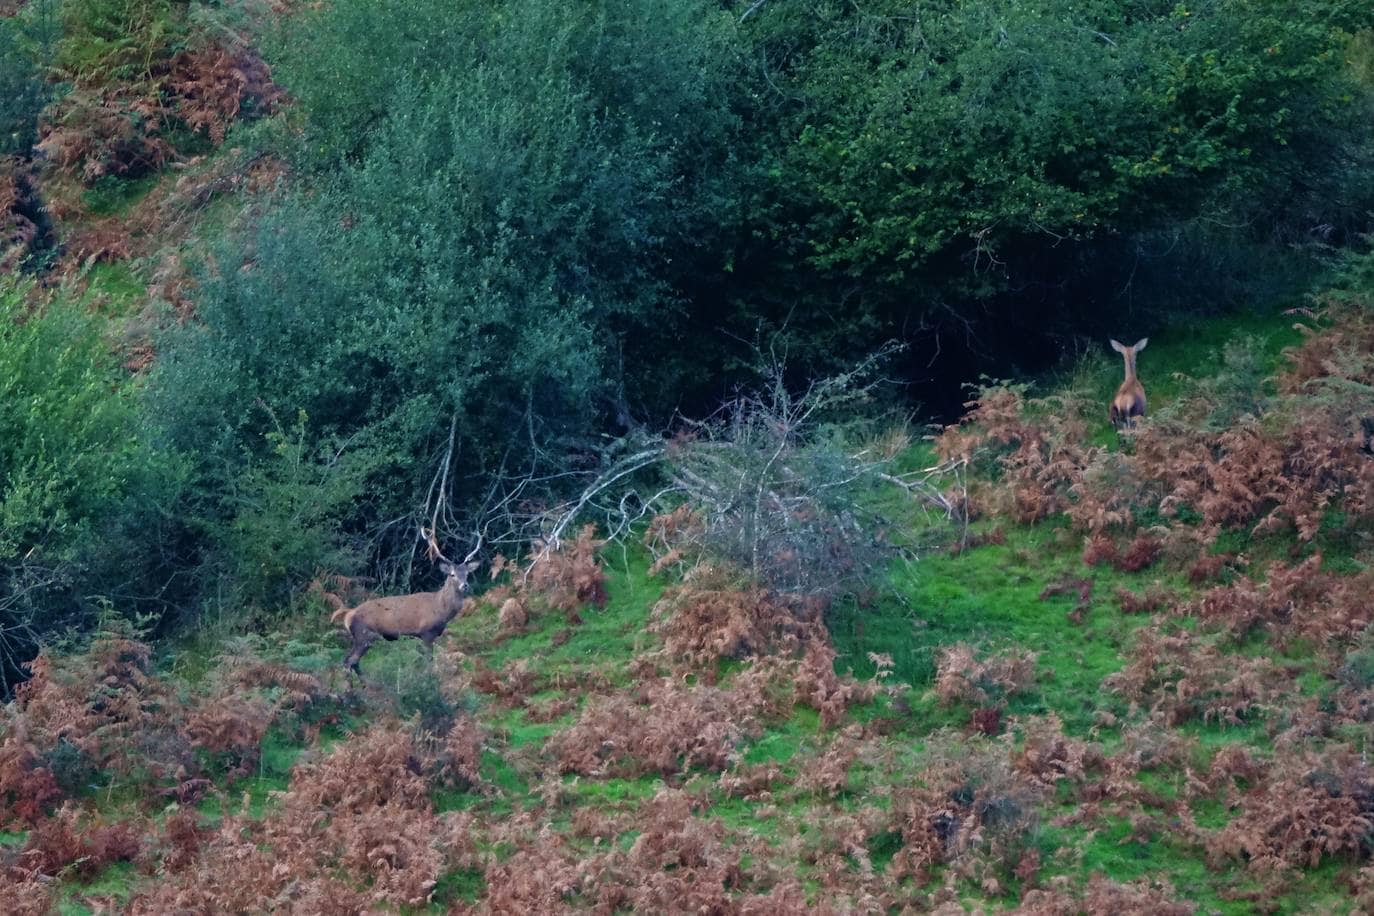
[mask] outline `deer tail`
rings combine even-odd
[[[341,606],[334,611],[330,618],[331,623],[337,622],[342,616],[342,624],[345,629],[349,627],[354,610],[343,606]]]

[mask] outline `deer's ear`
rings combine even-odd
[[[1145,349],[1148,343],[1149,338],[1141,338],[1135,345],[1133,349],[1138,352],[1141,350]]]
[[[462,565],[461,570],[465,577],[479,568],[481,564],[481,560],[475,560]]]
[[[1124,353],[1126,349],[1123,344],[1112,338],[1110,341],[1111,348],[1120,353]]]

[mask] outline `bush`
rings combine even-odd
[[[314,444],[308,434],[303,411],[290,431],[276,425],[265,437],[269,452],[249,459],[223,496],[231,518],[210,528],[217,560],[236,574],[230,584],[235,598],[251,607],[267,609],[284,606],[296,588],[320,569],[342,569],[356,565],[357,559],[335,523],[337,518],[362,495],[367,477],[373,466],[372,453],[365,450],[352,451],[329,442]]]
[[[0,678],[13,679],[18,663],[32,656],[36,640],[70,622],[84,609],[65,593],[85,569],[97,534],[103,533],[136,495],[145,494],[165,465],[139,438],[137,407],[101,334],[101,325],[67,289],[46,297],[34,296],[30,287],[0,278]],[[82,581],[78,595],[96,595],[107,582]]]
[[[975,243],[984,271],[954,281],[994,285],[1019,244],[1028,250],[1154,224],[1162,217],[1188,218],[1209,195],[1290,182],[1294,174],[1319,173],[1331,151],[1319,149],[1320,140],[1342,135],[1342,110],[1353,108],[1342,53],[1349,33],[1372,24],[1368,6],[1352,2],[1308,3],[1305,17],[1290,17],[1286,6],[1263,0],[1186,10],[1168,5],[1054,3],[1033,8],[988,0],[964,6],[957,14],[908,19],[900,2],[857,11],[840,2],[816,4],[818,9],[772,10],[754,18],[752,29],[766,52],[792,44],[792,65],[781,70],[786,85],[813,103],[784,155],[780,183],[792,193],[812,196],[817,218],[808,227],[820,266],[858,266],[903,274]]]
[[[680,307],[700,286],[714,289],[737,233],[740,70],[729,14],[702,0],[619,0],[590,7],[538,0],[455,8],[441,0],[369,2],[347,0],[288,25],[273,60],[274,73],[297,100],[304,129],[296,159],[310,171],[361,165],[373,189],[353,188],[343,213],[370,214],[436,234],[428,246],[503,250],[514,258],[508,277],[531,292],[530,311],[553,307],[591,331],[595,355],[615,353],[633,407],[666,413],[677,406],[680,386],[700,384],[702,352],[681,349],[681,330],[694,320]],[[400,263],[379,263],[404,289],[425,274],[403,269]],[[462,276],[472,269],[422,255],[441,276]]]
[[[956,513],[927,478],[904,480],[889,473],[895,453],[875,443],[868,448],[856,441],[865,431],[859,423],[844,424],[858,407],[872,403],[877,387],[876,366],[894,351],[888,347],[844,373],[814,381],[796,395],[789,389],[783,365],[767,367],[759,390],[740,393],[704,422],[687,424],[665,449],[665,473],[697,517],[662,546],[701,553],[746,573],[753,581],[774,591],[829,600],[864,589],[893,552],[894,545],[880,533],[884,527],[875,496],[880,487],[895,483],[948,519]]]

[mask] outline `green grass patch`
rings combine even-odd
[[[449,871],[440,878],[434,889],[431,909],[436,909],[440,912],[447,912],[452,904],[471,904],[476,902],[486,889],[485,874],[479,870],[466,868]]]
[[[82,204],[91,216],[104,217],[125,215],[157,185],[160,175],[155,173],[135,178],[125,178],[114,175],[101,176],[89,187],[83,190],[81,196]]]
[[[87,883],[64,882],[57,904],[57,912],[65,916],[76,916],[97,912],[81,898],[111,898],[125,904],[133,894],[142,877],[132,862],[119,862],[108,866]]]

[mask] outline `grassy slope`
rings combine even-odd
[[[1177,573],[1088,571],[1080,559],[1081,538],[1054,524],[1020,527],[1002,524],[1007,543],[893,565],[887,591],[871,607],[838,607],[829,619],[841,669],[871,677],[870,651],[894,657],[894,679],[909,687],[898,702],[884,695],[851,713],[857,719],[889,719],[888,751],[898,763],[895,769],[857,764],[850,771],[849,789],[830,802],[791,792],[767,803],[726,798],[713,774],[693,774],[689,781],[715,801],[705,816],[719,818],[728,830],[780,840],[804,820],[809,808],[845,811],[882,799],[894,775],[906,780],[919,775],[926,741],[941,729],[965,729],[970,709],[942,706],[929,692],[938,648],[961,641],[984,649],[1023,648],[1037,653],[1039,677],[1033,689],[1008,703],[1014,733],[1016,718],[1053,713],[1063,721],[1066,733],[1113,745],[1117,730],[1096,725],[1103,710],[1125,717],[1125,702],[1102,691],[1102,678],[1118,669],[1141,618],[1122,615],[1112,594],[1118,586],[1138,591],[1158,580],[1186,595],[1190,587]],[[558,615],[542,616],[517,638],[499,639],[495,612],[489,608],[452,626],[449,639],[466,654],[466,665],[502,670],[522,661],[543,685],[532,701],[579,695],[578,684],[595,675],[614,687],[628,683],[627,665],[637,653],[655,645],[644,624],[665,583],[647,577],[647,559],[634,549],[606,554],[611,600],[606,609],[584,611],[581,624],[570,626]],[[1246,913],[1251,904],[1226,901],[1220,893],[1254,884],[1241,866],[1208,870],[1191,848],[1172,843],[1166,834],[1144,843],[1132,838],[1129,824],[1113,818],[1101,829],[1050,826],[1049,820],[1074,808],[1068,800],[1047,814],[1036,841],[1046,853],[1042,879],[1062,873],[1079,883],[1095,870],[1120,881],[1161,874],[1203,911]],[[493,735],[481,766],[487,792],[441,794],[434,799],[439,809],[466,809],[482,819],[498,819],[538,806],[536,790],[550,771],[540,749],[550,734],[576,720],[576,710],[550,722],[532,721],[527,710],[509,709],[492,696],[474,696],[474,712]],[[1156,334],[1141,368],[1155,405],[1162,405],[1212,365],[1221,342],[1240,333],[1261,336],[1270,357],[1297,338],[1285,319],[1232,318]],[[745,763],[777,762],[792,776],[829,740],[814,711],[800,709],[784,721],[771,723],[742,749]],[[567,830],[570,810],[587,806],[610,813],[632,812],[661,786],[662,779],[578,779],[563,777],[564,816],[554,821],[554,829]],[[211,817],[243,796],[256,814],[271,804],[269,792],[282,789],[299,749],[270,734],[258,773],[201,808]],[[367,661],[371,679],[400,696],[425,661],[414,642],[376,646]],[[146,879],[122,864],[83,884],[64,881],[63,912],[82,912],[87,896],[124,898]],[[1335,865],[1308,874],[1275,902],[1284,911],[1326,904],[1338,909],[1341,898],[1331,891]],[[294,632],[293,663],[318,670],[342,654],[335,635],[314,625]],[[166,653],[164,666],[175,676],[192,682],[212,666],[217,640],[206,638]],[[1094,578],[1091,610],[1080,625],[1069,620],[1070,598],[1039,599],[1041,589],[1067,575]],[[450,874],[437,889],[433,911],[482,894],[482,874],[464,871]],[[1238,740],[1264,751],[1263,729],[1192,725],[1187,729],[1207,747]],[[1117,378],[1117,367],[1105,360],[1080,367],[1072,380],[1101,392],[1104,405]],[[366,722],[356,709],[353,716],[321,734],[325,743]],[[98,805],[112,814],[135,802],[108,788]],[[895,839],[879,837],[870,849],[876,866],[891,856]],[[1012,907],[1016,888],[990,901],[969,886],[967,900]],[[1177,790],[1177,775],[1146,775],[1166,798]],[[1218,805],[1199,811],[1200,822],[1222,823],[1227,813]],[[1299,682],[1320,690],[1323,679],[1313,673]],[[0,835],[0,843],[19,843],[23,835]],[[965,732],[966,742],[998,741]],[[632,831],[616,840],[631,843]]]

